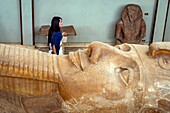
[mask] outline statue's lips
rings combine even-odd
[[[86,66],[90,64],[88,57],[89,56],[85,53],[88,51],[84,50],[79,50],[75,52],[70,52],[69,55],[69,57],[71,61],[75,66],[76,68],[80,70],[84,70],[86,67]]]

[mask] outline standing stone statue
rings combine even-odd
[[[114,47],[101,42],[94,42],[89,45],[87,49],[71,52],[67,55],[54,55],[24,48],[1,44],[0,47],[0,112],[5,113],[79,113],[166,113],[170,112],[170,42],[166,42],[154,43],[149,46],[146,45],[130,44],[125,43]]]
[[[118,45],[119,44],[124,43],[128,43],[137,44],[141,43],[142,38],[144,38],[146,34],[146,26],[145,22],[142,17],[143,17],[142,11],[139,5],[134,4],[130,4],[128,5],[127,5],[124,9],[122,13],[121,18],[117,23],[116,25],[115,36],[117,40]]]

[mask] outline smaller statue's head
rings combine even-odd
[[[122,19],[125,20],[129,20],[130,22],[134,22],[135,20],[143,18],[142,17],[142,11],[139,5],[134,4],[130,4],[128,5],[124,8],[124,9],[122,13]]]

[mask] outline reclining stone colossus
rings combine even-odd
[[[82,112],[86,112],[93,113],[91,112],[101,113],[105,112],[120,113],[147,113],[151,113],[155,112],[159,113],[170,112],[170,42],[166,42],[154,43],[149,46],[148,45],[128,44],[124,43],[124,44],[114,46],[114,47],[101,42],[94,42],[89,45],[87,49],[71,52],[67,55],[63,55],[59,56],[46,53],[35,50],[32,50],[20,47],[12,46],[1,44],[0,47],[0,112],[15,113],[48,113],[75,112],[73,113]]]

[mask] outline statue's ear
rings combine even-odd
[[[132,83],[133,79],[133,70],[129,68],[125,68],[119,67],[118,70],[119,75],[122,82],[127,86],[128,86]]]

